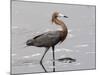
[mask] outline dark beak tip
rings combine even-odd
[[[68,18],[68,16],[63,16],[66,18]]]

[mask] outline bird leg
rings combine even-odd
[[[41,61],[40,64],[44,70],[46,73],[47,71]]]
[[[45,72],[47,72],[44,66],[43,65],[42,60],[43,62],[43,59],[49,48],[50,47],[47,47],[44,54],[43,55],[40,61],[40,63]]]
[[[52,49],[53,53],[53,72],[55,72],[55,55],[54,51],[55,47],[53,45]]]

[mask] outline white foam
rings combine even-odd
[[[65,51],[68,52],[72,52],[72,50],[63,48],[59,49],[56,49],[55,52]]]
[[[62,55],[62,56],[59,57],[62,58],[66,57],[66,55]]]
[[[29,58],[41,55],[40,53],[35,53],[37,54],[33,54],[28,56],[23,56],[23,58]]]
[[[33,57],[41,55],[42,54],[38,53],[36,54],[32,54],[32,58]]]
[[[77,45],[74,47],[78,48],[83,47],[88,47],[88,44],[82,44],[81,45]]]
[[[23,58],[30,58],[30,56],[23,56]]]

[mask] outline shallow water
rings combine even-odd
[[[95,67],[95,7],[93,6],[89,6],[69,5],[51,4],[46,4],[26,2],[19,2],[15,1],[13,2],[12,3],[12,73],[16,74],[19,73],[29,73],[44,72],[44,71],[39,63],[42,56],[45,50],[45,48],[31,47],[25,47],[25,42],[29,39],[35,36],[48,31],[57,30],[60,28],[55,25],[52,25],[51,20],[51,16],[52,14],[55,10],[60,11],[69,17],[68,19],[61,18],[67,25],[69,33],[66,39],[62,44],[58,44],[55,49],[55,58],[57,59],[67,57],[75,58],[76,60],[76,62],[70,63],[63,63],[58,61],[54,61],[56,62],[56,67],[55,65],[56,71],[67,71],[71,70],[88,69],[94,69]],[[48,72],[51,72],[53,67],[52,64],[52,52],[51,47],[43,60],[43,63],[45,67]]]

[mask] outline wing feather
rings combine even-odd
[[[35,46],[42,46],[40,47],[47,46],[51,46],[56,45],[59,41],[60,43],[60,35],[59,31],[49,31],[51,32],[47,32],[43,34],[41,34],[33,38],[35,40],[35,44],[34,42]]]
[[[32,39],[35,39],[45,34],[41,34],[36,36]]]

